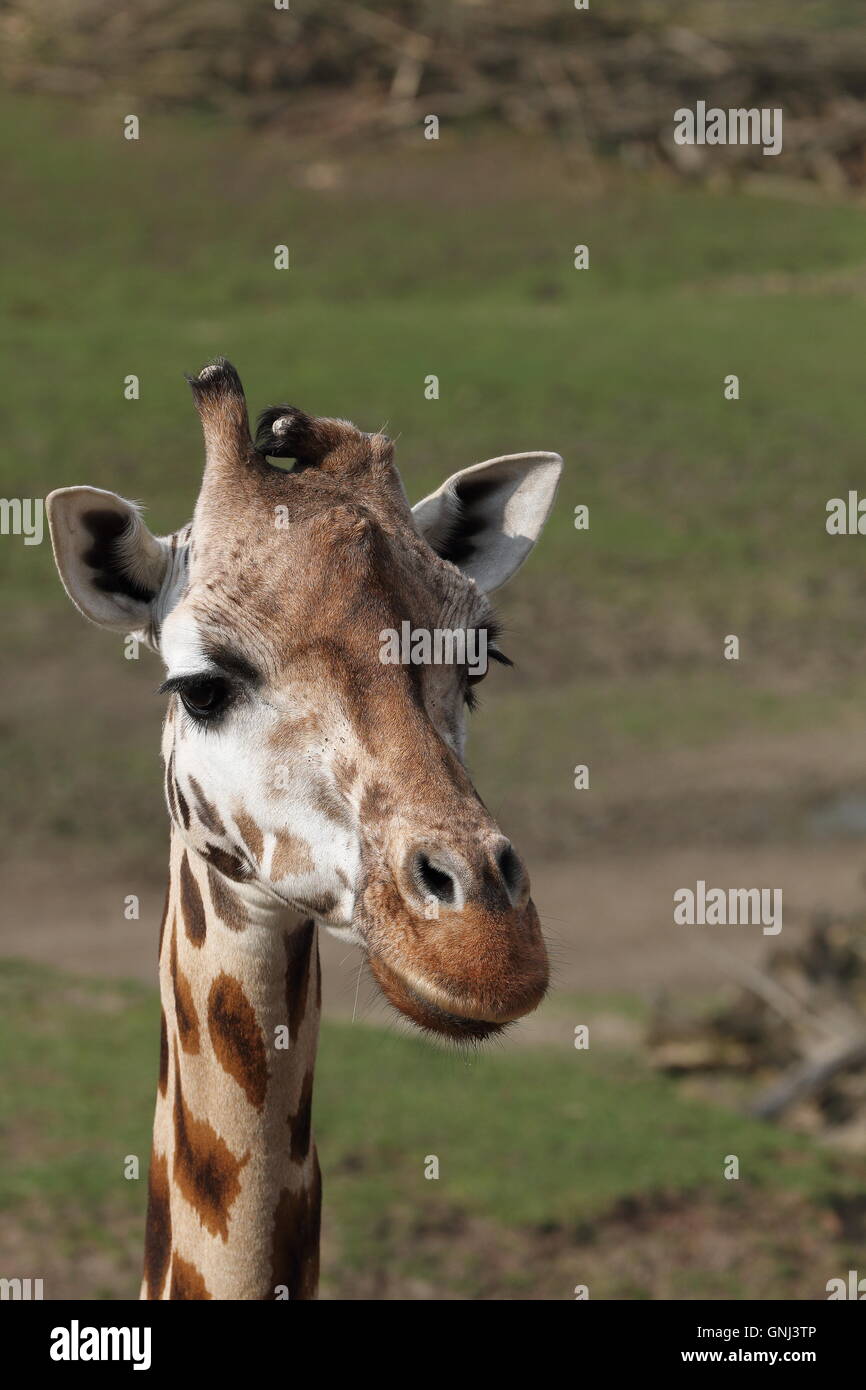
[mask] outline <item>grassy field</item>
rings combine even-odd
[[[866,1214],[854,1162],[830,1158],[805,1141],[741,1118],[731,1111],[682,1097],[673,1084],[648,1072],[634,1055],[619,1048],[510,1050],[464,1056],[373,1028],[328,1023],[324,1029],[317,1078],[316,1121],[326,1192],[324,1291],[326,1297],[572,1298],[575,1284],[589,1283],[591,1297],[823,1297],[826,1280],[850,1266]],[[158,1008],[153,992],[133,985],[99,983],[9,961],[0,968],[0,1043],[6,1062],[0,1117],[7,1157],[0,1180],[0,1259],[9,1269],[26,1244],[27,1273],[46,1279],[46,1297],[132,1297],[137,1288],[155,1076]],[[726,1182],[721,1173],[728,1154],[740,1157],[740,1180]],[[438,1182],[422,1176],[430,1154],[440,1158]],[[140,1158],[139,1181],[122,1176],[129,1155]]]
[[[486,685],[469,748],[480,791],[528,857],[570,858],[589,841],[628,860],[631,844],[688,843],[711,823],[714,791],[693,775],[687,796],[666,779],[678,753],[709,749],[729,773],[719,834],[749,844],[761,834],[797,834],[797,788],[780,779],[765,807],[751,789],[754,751],[802,749],[820,732],[828,784],[862,783],[866,568],[859,538],[826,536],[826,500],[865,485],[861,423],[865,208],[790,189],[765,197],[735,186],[697,189],[613,170],[580,171],[553,145],[483,134],[328,154],[191,116],[171,121],[145,113],[137,145],[121,139],[122,104],[88,107],[0,97],[4,354],[2,496],[40,497],[53,487],[87,481],[144,501],[154,530],[169,531],[188,519],[201,475],[201,438],[182,373],[223,352],[238,364],[254,410],[283,399],[392,433],[412,498],[472,460],[526,448],[557,448],[567,460],[560,502],[542,543],[501,603],[515,672],[496,671]],[[857,1265],[866,1227],[852,1163],[685,1094],[628,1048],[523,1048],[459,1059],[400,1036],[328,1021],[317,1078],[317,1121],[327,1188],[324,1294],[331,1297],[570,1297],[575,1283],[589,1283],[593,1297],[822,1297],[826,1279]],[[136,1289],[156,1063],[156,999],[140,985],[104,984],[7,961],[1,970],[0,1051],[9,1058],[0,1119],[9,1158],[0,1177],[0,1254],[43,1269],[50,1289],[112,1298]],[[77,618],[59,589],[49,549],[0,539],[4,598],[3,845],[22,883],[16,911],[39,913],[41,887],[72,858],[127,891],[126,866],[155,878],[166,854],[158,759],[158,663],[124,661],[120,644]],[[596,794],[615,784],[627,815],[587,810],[571,789],[575,762],[589,761]],[[721,660],[725,634],[741,636],[740,663]],[[124,1155],[142,1157],[142,1180],[123,1180]],[[720,1177],[727,1153],[740,1156],[740,1182]],[[273,247],[290,246],[291,270],[273,270]],[[590,246],[590,271],[573,270],[573,247]],[[438,1184],[422,1179],[427,1153],[443,1165]],[[740,401],[723,399],[723,378],[740,376]],[[590,506],[590,530],[573,529],[573,508]],[[128,373],[141,380],[139,401],[122,397]],[[429,373],[440,376],[440,400],[424,399]],[[82,892],[68,910],[87,922]]]
[[[521,448],[558,448],[567,460],[559,504],[540,548],[501,603],[518,669],[489,680],[471,746],[480,786],[530,853],[568,854],[576,831],[570,769],[589,746],[598,776],[644,747],[663,749],[782,725],[807,732],[824,714],[845,721],[866,694],[862,613],[866,572],[858,538],[825,535],[825,503],[862,480],[860,327],[866,282],[863,206],[690,188],[612,172],[585,178],[553,147],[514,137],[448,138],[330,157],[199,119],[145,118],[139,143],[122,139],[120,105],[74,113],[70,107],[22,97],[0,106],[0,150],[8,191],[0,243],[6,274],[3,496],[41,496],[54,486],[86,481],[142,499],[158,532],[187,520],[201,475],[199,431],[181,374],[223,351],[239,365],[254,409],[282,398],[392,432],[413,498],[468,461]],[[163,841],[155,784],[157,665],[123,662],[119,644],[89,631],[65,604],[45,545],[5,536],[0,547],[7,649],[22,669],[0,732],[9,767],[4,836],[19,851],[41,846],[47,834],[76,852],[111,835],[116,855],[149,860]],[[720,660],[726,633],[741,636],[740,664]],[[590,246],[590,271],[572,269],[573,246]],[[291,270],[273,270],[273,247],[290,246]],[[740,376],[741,400],[724,400],[723,378]],[[590,530],[573,529],[576,504],[590,506]],[[141,380],[139,401],[122,397],[127,373]],[[424,378],[440,376],[440,400],[425,400]]]

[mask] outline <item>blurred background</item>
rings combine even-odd
[[[462,466],[501,453],[554,448],[567,460],[559,502],[539,548],[499,601],[515,671],[494,671],[471,723],[469,759],[479,791],[527,859],[556,967],[551,999],[492,1051],[458,1057],[407,1035],[362,978],[356,954],[323,941],[327,993],[315,1116],[325,1181],[324,1298],[568,1298],[584,1283],[593,1298],[825,1298],[826,1280],[866,1267],[866,1054],[863,1046],[866,793],[866,558],[861,537],[826,534],[826,502],[866,485],[862,441],[866,280],[866,29],[856,0],[609,1],[586,12],[546,0],[400,0],[280,9],[250,0],[142,0],[119,11],[102,0],[0,3],[3,497],[40,498],[54,487],[88,482],[143,502],[157,534],[188,520],[202,473],[199,428],[182,375],[223,352],[239,366],[253,411],[281,400],[390,432],[412,501]],[[126,1298],[137,1294],[157,1052],[156,947],[168,842],[159,766],[159,662],[86,625],[61,593],[46,534],[40,546],[0,536],[3,587],[2,832],[0,1274],[45,1278],[45,1297]],[[784,929],[674,927],[672,893],[696,884],[783,889]],[[696,104],[784,109],[784,151],[675,145],[673,112]],[[123,1179],[127,1154],[141,1156],[141,1180]],[[274,270],[275,245],[289,246],[290,270]],[[422,1177],[429,1153],[440,1156],[440,1181]],[[740,637],[740,660],[723,659],[728,634]],[[123,138],[127,115],[139,116],[140,139]],[[575,246],[589,247],[589,269],[574,269]],[[573,787],[578,764],[589,766],[589,789]],[[727,375],[739,376],[739,400],[724,397]],[[724,1179],[729,1154],[740,1158],[739,1180]]]

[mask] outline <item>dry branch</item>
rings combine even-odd
[[[657,1005],[648,1034],[651,1061],[657,1068],[678,1072],[734,1072],[760,1078],[760,1089],[748,1108],[751,1115],[774,1120],[792,1113],[826,1128],[866,1120],[866,930],[860,917],[832,920],[821,917],[814,921],[804,942],[796,948],[775,945],[762,969],[715,945],[701,943],[699,948],[739,982],[740,992],[732,1002],[705,1016],[675,1016],[666,1000]]]

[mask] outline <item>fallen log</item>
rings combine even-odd
[[[758,1096],[748,1107],[749,1113],[758,1118],[776,1120],[792,1106],[822,1091],[831,1080],[839,1074],[866,1065],[866,1033],[858,1036],[829,1044],[821,1055],[814,1055],[796,1064],[778,1081]]]

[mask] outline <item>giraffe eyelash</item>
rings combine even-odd
[[[485,678],[487,671],[484,675],[477,677],[473,682],[467,675],[465,683],[464,696],[464,703],[471,714],[478,708],[479,698],[475,688]],[[488,646],[487,655],[489,659],[507,667],[513,667],[513,661],[497,648]],[[488,635],[495,625],[488,626]]]
[[[207,729],[215,727],[238,697],[239,691],[237,684],[220,672],[208,671],[203,673],[173,677],[163,683],[158,692],[162,694],[177,694],[186,714],[195,727]],[[195,696],[197,689],[202,697],[197,701]]]

